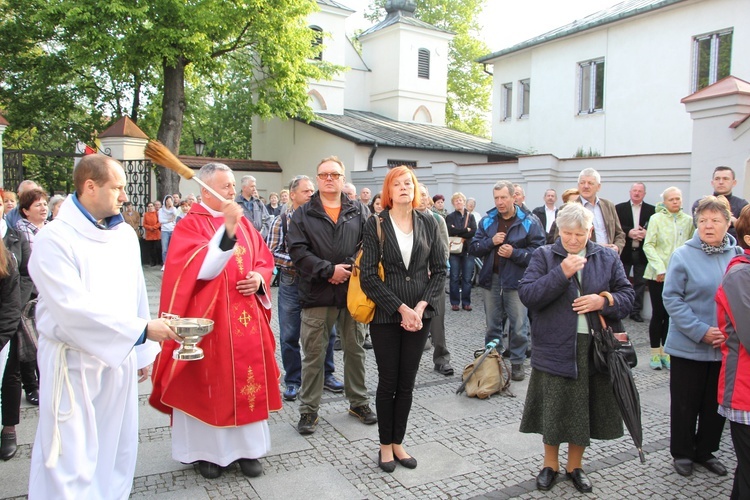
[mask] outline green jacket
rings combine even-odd
[[[662,203],[658,203],[656,207],[656,213],[650,218],[647,229],[647,233],[643,246],[643,250],[648,260],[648,264],[644,273],[644,279],[655,280],[657,275],[665,273],[673,252],[691,238],[695,230],[692,218],[681,210],[674,214],[670,213]]]

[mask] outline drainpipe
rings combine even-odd
[[[483,72],[487,74],[487,75],[494,76],[494,73],[487,70],[488,65],[487,63],[483,63]]]
[[[368,166],[367,170],[372,172],[373,166],[373,159],[378,149],[378,145],[377,141],[375,141],[372,148],[371,152],[368,158]]]

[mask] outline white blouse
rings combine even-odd
[[[410,259],[413,247],[413,231],[409,233],[405,233],[399,228],[397,224],[393,223],[393,227],[395,232],[397,241],[402,257],[404,263],[406,268],[409,268]]]

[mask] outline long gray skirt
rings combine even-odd
[[[524,433],[542,433],[544,444],[555,446],[565,442],[585,447],[590,446],[590,439],[610,440],[623,436],[623,422],[608,375],[598,374],[589,377],[589,348],[590,336],[586,334],[577,334],[577,357],[578,379],[571,379],[532,369],[520,430]]]

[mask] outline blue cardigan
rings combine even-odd
[[[668,354],[696,361],[722,361],[721,350],[701,341],[710,326],[717,327],[717,306],[714,298],[728,265],[732,258],[743,253],[741,248],[736,246],[736,239],[728,234],[729,244],[723,253],[708,255],[701,248],[701,242],[697,230],[692,238],[673,252],[666,274],[663,295],[664,306],[670,316],[670,321],[665,350]]]
[[[520,283],[519,294],[521,300],[532,314],[531,333],[534,353],[531,359],[532,367],[550,374],[574,379],[578,377],[578,369],[576,364],[578,315],[572,310],[572,302],[580,295],[574,279],[565,277],[561,264],[568,254],[558,238],[554,244],[544,246],[535,251]],[[622,319],[630,313],[635,296],[634,291],[624,272],[618,253],[589,241],[586,248],[586,263],[581,273],[581,281],[584,295],[610,291],[615,304],[611,307],[606,301],[601,315],[614,319]]]

